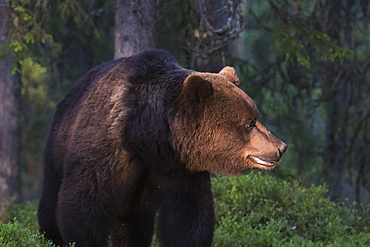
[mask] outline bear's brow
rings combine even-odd
[[[254,121],[258,121],[259,119],[259,113],[256,107],[253,107],[249,104],[248,104],[245,111],[246,113],[247,118],[245,119],[246,123],[248,123]]]
[[[247,100],[248,104],[248,105],[251,109],[251,110],[253,113],[255,120],[258,120],[259,118],[259,111],[256,105],[253,101],[254,100],[251,99]]]
[[[252,98],[247,95],[244,91],[240,91],[242,92],[242,96],[246,102],[248,114],[249,115],[254,119],[249,119],[252,120],[258,120],[259,118],[259,111],[256,105],[252,99]]]
[[[240,95],[236,97],[241,97],[246,103],[245,111],[247,115],[248,115],[250,119],[246,119],[249,121],[255,121],[259,120],[259,111],[256,105],[250,96],[248,95],[241,89],[231,82],[229,81],[226,83],[222,83],[218,85],[221,85],[221,89],[219,89],[219,91],[224,92],[230,90],[234,92],[238,95]],[[227,88],[227,90],[223,90],[226,88]],[[244,105],[243,102],[242,105]]]

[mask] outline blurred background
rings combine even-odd
[[[0,8],[0,216],[8,205],[22,201],[39,199],[42,183],[43,151],[50,123],[57,103],[79,77],[98,64],[119,57],[128,56],[149,48],[163,48],[172,53],[183,67],[201,71],[219,72],[226,65],[236,67],[241,81],[241,88],[254,99],[259,108],[262,122],[277,137],[287,143],[289,147],[278,167],[270,173],[281,178],[298,178],[305,184],[328,184],[330,198],[340,201],[346,198],[366,205],[370,203],[370,81],[370,3],[366,0],[138,0],[53,0],[1,0]]]

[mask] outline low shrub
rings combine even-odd
[[[214,246],[226,247],[231,246],[308,246],[370,246],[370,227],[369,210],[361,210],[354,207],[347,207],[342,203],[335,203],[326,196],[328,189],[326,185],[317,186],[313,185],[308,188],[304,187],[296,180],[288,181],[267,175],[253,170],[250,174],[238,177],[218,176],[212,179],[217,222],[214,240]]]
[[[12,223],[6,224],[0,221],[0,246],[13,247],[50,247],[54,246],[51,241],[46,240],[43,236],[31,231],[26,228],[15,219]]]
[[[38,202],[36,201],[27,201],[21,204],[11,206],[8,210],[8,218],[11,223],[13,218],[16,218],[18,223],[23,227],[28,229],[34,232],[38,231],[39,228],[37,218],[37,208]]]
[[[370,213],[368,209],[365,210],[354,204],[350,208],[343,203],[333,202],[327,197],[328,189],[326,185],[305,187],[298,180],[283,180],[261,172],[253,171],[247,175],[236,177],[219,176],[212,178],[213,190],[215,201],[215,210],[217,222],[213,244],[214,247],[237,247],[241,246],[256,247],[278,247],[282,246],[293,247],[297,246],[306,247],[330,247],[343,246],[347,247],[370,246]],[[8,224],[0,223],[0,246],[34,247],[54,246],[51,242],[44,239],[37,231],[36,202],[28,202],[10,209],[10,217],[17,217]],[[152,247],[159,245],[154,237]]]

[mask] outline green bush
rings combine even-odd
[[[213,190],[215,198],[215,205],[217,222],[214,240],[214,246],[226,247],[231,246],[340,246],[370,246],[369,211],[346,207],[343,203],[335,203],[326,196],[328,189],[326,185],[305,188],[297,181],[288,181],[253,171],[249,174],[239,177],[231,177],[219,176],[213,179]]]
[[[11,206],[8,210],[8,215],[9,223],[5,224],[5,223],[0,222],[0,246],[9,246],[26,247],[33,246],[38,247],[51,246],[55,246],[49,241],[45,240],[43,236],[37,233],[38,229],[37,216],[37,201],[28,201],[22,204]]]
[[[332,201],[326,196],[328,189],[326,185],[305,187],[297,180],[284,180],[259,172],[254,171],[246,175],[235,177],[218,176],[212,179],[213,192],[215,197],[215,209],[217,220],[213,246],[224,247],[254,246],[273,247],[285,246],[292,247],[298,246],[307,247],[331,247],[342,246],[347,247],[370,246],[370,211],[361,209],[358,205],[347,206],[343,203],[337,203]],[[37,233],[36,202],[27,202],[11,208],[9,216],[18,218],[6,224],[0,222],[0,246],[54,246]],[[152,246],[160,246],[154,238]]]
[[[23,226],[16,220],[13,221],[15,222],[7,224],[0,222],[0,246],[13,247],[50,247],[55,246],[49,241],[44,239],[43,236],[32,232],[28,229]]]
[[[52,242],[44,238],[45,237],[38,232],[39,228],[37,218],[37,201],[26,201],[25,203],[17,205],[11,206],[8,211],[9,223],[6,224],[0,221],[0,247],[4,246],[11,247],[15,246],[18,247],[56,247]],[[76,245],[72,242],[69,246],[73,247]]]
[[[23,204],[11,206],[8,211],[8,217],[11,222],[11,219],[16,218],[18,223],[23,227],[28,229],[34,232],[38,231],[39,228],[37,218],[37,208],[38,202],[36,201],[27,201],[23,203]]]

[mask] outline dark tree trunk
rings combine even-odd
[[[345,87],[344,76],[341,72],[342,68],[337,63],[326,61],[323,65],[325,77],[323,88],[323,95],[325,95],[327,120],[326,121],[326,145],[324,153],[324,157],[326,168],[326,181],[333,192],[332,199],[338,199],[342,197],[344,181],[346,148],[345,144],[346,142],[344,138],[346,134],[346,129],[341,128],[343,118],[346,108],[345,106],[346,102],[341,97],[342,92]],[[336,22],[341,22],[339,14],[340,12],[340,6],[332,1],[328,1],[325,15],[328,19],[327,26],[322,29],[328,29],[327,33],[335,40],[339,42],[339,24]]]
[[[156,5],[154,0],[117,0],[116,3],[115,28],[115,53],[114,57],[116,58],[126,57],[150,48],[155,48],[156,16]]]
[[[187,35],[186,46],[189,56],[188,62],[190,68],[201,71],[218,72],[225,66],[229,55],[228,52],[228,46],[232,40],[236,38],[243,28],[240,7],[241,1],[237,0],[229,1],[226,2],[222,0],[195,0],[195,6],[196,14],[199,25]]]
[[[10,205],[18,201],[20,188],[19,183],[20,147],[20,128],[18,119],[20,108],[20,83],[17,76],[11,76],[12,62],[12,56],[10,52],[3,52],[7,49],[6,45],[9,32],[9,2],[3,1],[0,5],[0,43],[2,54],[1,52],[0,63],[0,217],[4,217],[5,209]]]
[[[353,79],[346,67],[346,61],[342,64],[337,61],[334,62],[326,61],[321,64],[324,70],[323,91],[323,98],[325,102],[326,114],[326,144],[324,152],[324,157],[326,168],[326,181],[333,192],[332,199],[347,198],[354,199],[354,192],[346,191],[346,184],[348,184],[348,175],[347,171],[348,161],[347,157],[348,143],[348,136],[350,131],[349,120],[350,89],[349,85]],[[351,21],[350,17],[341,14],[341,5],[335,0],[329,0],[321,6],[322,17],[327,19],[325,24],[320,23],[322,31],[326,31],[335,42],[344,47],[351,47],[351,26],[348,26]],[[341,28],[345,30],[344,38],[340,38]]]
[[[191,53],[190,64],[191,68],[199,71],[218,72],[225,66],[227,53],[228,49],[225,45],[217,42],[218,34],[214,32],[214,30],[221,29],[225,23],[226,14],[221,10],[222,8],[223,0],[196,0],[195,5],[196,13],[199,20],[199,28],[194,31],[195,41],[191,46],[194,46],[195,50]]]
[[[345,193],[344,188],[345,181],[346,167],[347,162],[346,160],[347,152],[346,154],[347,146],[347,129],[342,128],[343,123],[343,119],[340,118],[346,115],[345,106],[345,102],[341,101],[340,95],[337,95],[342,92],[337,92],[326,104],[327,119],[326,124],[326,146],[324,154],[324,158],[326,165],[327,175],[326,173],[327,182],[334,194],[332,195],[333,199],[337,199],[350,196],[349,194]],[[338,90],[343,91],[343,88]],[[330,71],[334,73],[336,71]]]

